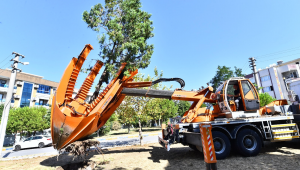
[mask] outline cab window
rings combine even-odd
[[[230,84],[229,84],[227,88],[227,94],[230,95],[234,95],[234,90],[235,90],[233,86],[235,86]]]
[[[257,99],[257,96],[253,88],[249,82],[247,81],[242,81],[242,87],[244,95],[244,98],[247,99]]]
[[[217,94],[219,91],[221,95],[222,93],[223,95],[223,88],[224,84],[221,84],[217,89],[215,93]]]

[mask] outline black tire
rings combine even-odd
[[[224,159],[230,154],[231,148],[231,143],[228,137],[223,133],[219,131],[213,131],[212,133],[214,146],[215,150],[216,158],[217,160]]]
[[[42,142],[38,144],[39,149],[40,148],[43,148],[44,147],[44,143]]]
[[[16,145],[15,147],[15,151],[17,151],[21,150],[21,146],[20,145]]]
[[[236,151],[243,156],[247,157],[254,156],[258,155],[261,149],[262,145],[262,141],[260,136],[254,130],[248,129],[242,129],[242,130],[238,132],[236,139],[234,142],[235,144]]]

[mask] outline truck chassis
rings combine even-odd
[[[227,157],[232,148],[243,156],[256,156],[264,145],[263,141],[269,141],[274,142],[291,140],[295,138],[299,138],[299,131],[297,123],[300,122],[295,120],[293,115],[283,116],[266,115],[266,116],[233,119],[231,118],[217,118],[213,121],[208,121],[212,126],[212,132],[216,155],[217,159],[223,159]],[[162,129],[163,139],[159,137],[159,142],[165,147],[170,147],[169,145],[173,143],[180,143],[184,145],[189,145],[193,149],[202,151],[202,145],[199,127],[199,123],[178,123],[167,127],[166,129]],[[173,134],[171,134],[169,128],[174,128]]]

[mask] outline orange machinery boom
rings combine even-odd
[[[136,70],[130,72],[130,76],[124,76],[124,69],[127,63],[123,63],[115,77],[91,104],[86,103],[85,99],[89,91],[96,76],[103,65],[102,61],[97,61],[95,65],[79,90],[77,95],[73,98],[72,97],[73,92],[77,78],[84,61],[89,53],[94,48],[89,44],[84,47],[78,58],[73,58],[65,70],[60,82],[53,100],[51,111],[51,134],[54,148],[61,149],[65,147],[69,144],[86,136],[90,135],[102,127],[127,95],[164,98],[175,100],[181,100],[194,101],[190,109],[186,112],[182,121],[185,122],[197,122],[213,120],[216,115],[217,117],[218,109],[215,107],[214,111],[206,110],[206,108],[200,108],[203,102],[215,103],[215,100],[210,99],[213,90],[212,87],[208,87],[198,92],[188,91],[184,91],[180,89],[176,89],[175,91],[169,91],[146,89],[134,89],[138,87],[149,87],[161,81],[177,81],[182,84],[184,84],[183,80],[178,78],[170,79],[162,79],[152,82],[132,82],[134,76],[139,72]]]

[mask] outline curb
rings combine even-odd
[[[56,152],[52,152],[50,153],[46,153],[36,154],[30,155],[18,156],[6,158],[0,158],[0,161],[18,160],[23,159],[29,159],[38,157],[47,156],[51,156],[58,155],[58,153]],[[118,147],[132,146],[136,146],[138,144],[134,144],[132,145],[125,145],[121,146],[109,147],[104,147],[101,149],[108,149]],[[151,142],[146,142],[143,144],[146,144],[157,143],[153,141]]]
[[[7,149],[2,149],[2,151],[13,150],[13,148],[5,148]]]
[[[138,135],[133,135],[129,136],[125,136],[117,137],[103,138],[99,138],[96,140],[101,141],[107,141],[114,140],[123,139],[132,138],[136,138],[140,136]],[[143,135],[143,137],[151,136],[162,135],[161,131],[160,133],[156,133],[148,134]]]
[[[6,158],[0,158],[0,161],[17,160],[22,159],[27,159],[39,157],[43,156],[47,156],[58,155],[58,153],[56,152],[50,152],[52,153],[47,153],[35,154],[31,155],[17,156]]]
[[[46,156],[58,155],[58,153],[56,152],[53,152],[49,153],[45,153],[29,155],[19,156],[12,157],[6,158],[0,158],[0,161],[17,160],[22,159],[28,159],[37,157]],[[132,135],[130,136],[122,136],[118,137],[104,138],[96,139],[99,141],[106,141],[122,139],[135,138],[140,136],[136,135]],[[163,133],[159,132],[161,133],[155,133],[147,134],[143,135],[143,137],[152,136],[160,135]],[[9,150],[13,150],[13,148],[5,148],[7,149],[3,149],[3,151]],[[145,144],[148,143],[156,143],[154,142],[145,142]],[[108,147],[107,148],[103,148],[103,149],[114,148],[112,147]],[[134,146],[132,145],[123,145],[126,146]],[[122,146],[115,146],[118,147],[124,147]]]
[[[96,140],[101,141],[117,140],[120,139],[135,138],[140,136],[138,135],[131,136],[133,135],[129,136],[124,136],[118,137],[104,138],[100,138]],[[143,135],[143,137],[152,136],[160,135],[163,133],[159,132],[161,133],[157,133],[147,134]],[[14,150],[12,149],[14,148],[5,148],[7,149],[2,149],[2,151]]]

